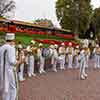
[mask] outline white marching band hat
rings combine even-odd
[[[58,48],[58,45],[56,44],[53,46],[56,48]]]
[[[21,44],[17,46],[19,47],[17,48],[22,49],[23,48]]]
[[[41,43],[39,43],[39,47],[42,46],[44,45]]]
[[[53,49],[54,49],[54,45],[50,45],[49,47]]]
[[[15,40],[15,34],[13,33],[6,33],[5,40]]]
[[[79,49],[79,45],[77,45],[76,48]]]
[[[35,44],[35,41],[33,40],[30,41],[32,42],[30,43]]]

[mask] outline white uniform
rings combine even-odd
[[[68,55],[68,68],[72,68],[73,60],[73,50],[74,52],[73,47],[67,47],[66,52]]]
[[[37,54],[39,61],[39,66],[40,64],[39,72],[40,74],[45,73],[44,67],[45,61],[45,59],[42,55],[42,48],[40,48],[37,50]]]
[[[79,58],[80,64],[80,75],[81,79],[85,79],[86,76],[87,78],[86,69],[86,57],[84,52],[86,51],[83,50],[81,51],[80,52]]]
[[[54,48],[50,48],[49,46],[50,53],[49,54],[49,58],[51,58],[51,63],[53,66],[54,60]]]
[[[53,50],[52,63],[53,67],[53,71],[57,72],[57,68],[56,67],[58,60],[58,54],[57,49],[55,49]]]
[[[75,68],[79,68],[79,54],[80,50],[76,48],[74,51],[74,55],[75,63]]]
[[[14,67],[16,63],[16,61],[15,48],[12,46],[8,44],[3,45],[0,49],[0,75],[1,79],[0,77],[1,84],[0,85],[2,86],[0,86],[3,90],[2,89],[3,95],[3,100],[15,100],[16,98],[16,83],[14,75]],[[5,52],[6,50],[6,54]]]
[[[65,55],[66,51],[65,53],[65,47],[61,47],[63,46],[59,47],[59,52],[58,50],[59,53],[59,57],[60,67],[61,71],[63,69],[65,69]]]
[[[96,48],[95,48],[93,52],[94,52],[95,56],[95,68],[100,68],[100,47]]]
[[[19,80],[22,81],[24,80],[24,62],[22,62],[19,67],[20,68],[20,72],[18,73],[19,75]],[[24,51],[22,50],[19,55],[19,57],[20,61],[24,61],[25,59]]]
[[[89,62],[90,53],[90,49],[88,47],[85,51],[86,59],[86,68],[88,68]]]
[[[28,53],[29,51],[28,58],[28,75],[29,77],[34,76],[36,76],[34,72],[34,67],[35,61],[33,53],[32,55],[32,50],[30,46],[28,46],[27,49]]]

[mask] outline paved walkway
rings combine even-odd
[[[89,69],[88,72],[88,78],[85,80],[80,80],[79,77],[79,70],[68,70],[68,69],[64,71],[60,71],[60,69],[57,73],[53,72],[48,72],[47,74],[43,75],[38,75],[29,79],[29,78],[25,80],[25,81],[20,84],[20,93],[19,100],[100,100],[100,70]],[[92,63],[91,64],[92,66]]]

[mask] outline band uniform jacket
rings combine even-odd
[[[14,84],[13,84],[16,88],[16,85],[13,72],[15,64],[16,64],[16,59],[15,48],[12,46],[8,44],[4,44],[0,49],[0,88],[4,90],[1,91],[6,92],[10,91],[9,90],[9,85],[12,81]],[[5,51],[6,51],[6,55],[5,55],[4,56]],[[4,58],[4,57],[5,56],[5,59]]]

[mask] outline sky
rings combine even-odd
[[[97,8],[100,7],[100,0],[92,0],[91,3],[93,6],[93,8]]]
[[[46,18],[52,20],[52,21],[55,26],[59,26],[59,24],[57,20],[55,9],[55,1],[57,0],[15,0],[16,4],[15,14],[14,15],[14,19],[19,20],[21,20],[31,22],[36,19],[41,18]],[[93,5],[93,8],[96,8],[100,6],[100,0],[92,0],[91,4]]]

